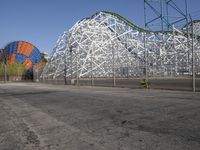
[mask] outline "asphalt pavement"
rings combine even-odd
[[[55,85],[34,83],[0,83],[0,150],[200,150],[200,93],[195,93],[184,91],[150,90],[140,89],[117,88],[105,87],[77,86]]]

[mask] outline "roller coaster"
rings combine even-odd
[[[184,29],[179,29],[173,27],[172,31],[153,31],[144,29],[132,23],[123,17],[115,13],[103,11],[96,13],[90,17],[78,21],[72,28],[67,31],[58,39],[50,57],[49,61],[45,67],[40,77],[42,79],[53,79],[66,77],[67,78],[88,78],[92,77],[99,78],[115,77],[122,78],[127,78],[144,77],[146,73],[150,77],[175,77],[188,75],[192,75],[192,66],[194,66],[196,74],[200,74],[200,23],[198,20],[193,22],[194,24],[194,34],[192,34],[191,28],[191,22],[189,25],[189,33]],[[193,62],[191,48],[193,42],[194,50],[194,65]]]

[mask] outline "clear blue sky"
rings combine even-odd
[[[123,16],[138,25],[144,27],[144,19],[143,0],[0,0],[0,48],[2,48],[8,43],[13,41],[20,40],[26,41],[32,43],[42,51],[45,51],[50,54],[57,40],[59,35],[60,35],[71,27],[79,20],[86,17],[90,16],[96,12],[106,10],[104,11],[108,11],[115,12]],[[197,19],[200,15],[200,0],[188,0],[189,10]],[[175,0],[178,1],[184,1],[182,0]]]

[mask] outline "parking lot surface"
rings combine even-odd
[[[179,91],[155,90],[136,89],[101,87],[78,86],[53,85],[34,83],[0,83],[0,150],[200,150],[200,93],[196,93]]]

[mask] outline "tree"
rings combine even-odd
[[[7,70],[6,74],[9,76],[21,76],[26,75],[26,69],[24,64],[20,62],[18,63],[14,63],[10,64],[12,63],[7,62],[6,66]],[[4,65],[4,64],[0,64],[0,75],[4,75],[4,70],[5,72]]]

